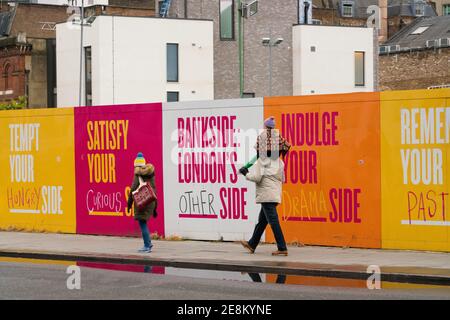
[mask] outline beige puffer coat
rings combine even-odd
[[[263,159],[259,158],[252,167],[246,177],[246,179],[256,183],[256,203],[281,203],[282,197],[282,184],[284,181],[284,162],[279,158],[276,160],[269,158]]]

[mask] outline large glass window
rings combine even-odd
[[[89,47],[85,47],[85,105],[88,106],[92,106],[92,49],[89,45]]]
[[[221,40],[234,40],[234,0],[220,0],[220,36]]]
[[[365,86],[365,52],[355,52],[355,86]]]
[[[178,82],[179,78],[178,61],[179,57],[178,52],[178,44],[170,43],[168,44],[167,45],[167,81],[170,82]]]

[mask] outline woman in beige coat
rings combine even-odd
[[[282,184],[284,181],[284,162],[278,155],[272,154],[269,156],[258,154],[260,156],[251,169],[251,171],[244,167],[239,170],[249,181],[255,182],[256,186],[256,203],[261,204],[261,210],[259,216],[258,222],[255,228],[252,238],[248,241],[241,241],[242,245],[252,253],[254,253],[268,224],[271,226],[277,244],[278,250],[272,253],[272,255],[288,256],[288,252],[276,209],[277,205],[281,203],[282,195]],[[266,129],[273,129],[275,125],[272,117],[265,121]]]

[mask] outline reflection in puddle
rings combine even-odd
[[[366,280],[337,278],[314,276],[306,276],[275,274],[253,273],[230,271],[180,268],[157,266],[127,265],[121,265],[102,263],[84,263],[78,263],[79,266],[111,270],[159,274],[205,279],[240,281],[263,283],[309,286],[332,287],[359,288],[367,288]],[[418,289],[449,288],[444,286],[401,283],[381,281],[381,289]]]
[[[259,273],[200,269],[180,268],[145,265],[121,264],[90,262],[82,262],[51,260],[0,257],[0,262],[41,264],[52,265],[62,265],[67,266],[75,264],[80,267],[107,270],[137,273],[144,273],[206,279],[253,282],[258,283],[265,283],[306,286],[327,287],[362,288],[367,288],[366,280],[337,278],[314,276],[307,276]],[[390,282],[382,281],[381,286],[382,289],[449,289],[449,286],[428,285]]]

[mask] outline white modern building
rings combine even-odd
[[[32,3],[41,4],[58,5],[79,6],[81,6],[83,0],[30,0],[27,2]],[[109,0],[84,0],[84,6],[101,5],[107,5],[109,4]]]
[[[68,22],[57,25],[57,49],[57,85],[58,107],[78,106],[80,97],[80,68],[81,70],[81,105],[106,105],[168,101],[214,100],[214,79],[213,22],[205,20],[169,19],[147,17],[99,16],[83,28],[83,59],[80,65],[81,45],[81,27]]]
[[[293,29],[293,95],[300,95],[344,93],[355,92],[370,92],[376,90],[376,43],[377,39],[374,33],[374,29],[361,27],[348,27],[313,25],[295,25]]]

